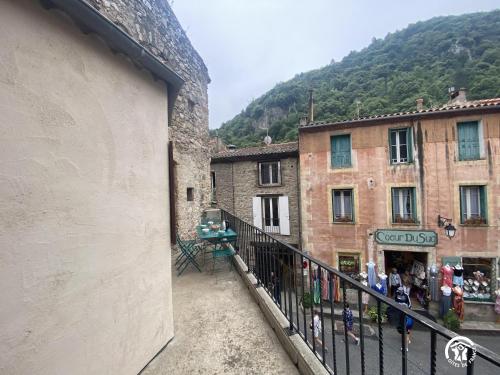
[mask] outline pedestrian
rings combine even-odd
[[[396,290],[400,287],[402,282],[401,279],[400,275],[397,273],[397,269],[395,268],[393,268],[389,278],[389,283],[391,296],[395,296],[396,292]]]
[[[323,343],[319,337],[322,331],[322,327],[321,320],[319,314],[317,310],[315,310],[314,313],[313,321],[311,323],[310,327],[313,331],[313,335],[316,347],[319,348],[323,347]],[[325,346],[324,348],[325,352],[328,351],[327,347]]]
[[[399,323],[397,331],[401,334],[403,334],[403,329],[405,329],[407,333],[406,338],[406,351],[408,351],[408,346],[411,342],[411,331],[413,327],[414,321],[410,316],[406,316],[403,322],[403,313],[398,311],[399,317]],[[395,301],[399,304],[408,308],[411,309],[411,301],[409,297],[406,293],[404,287],[399,287],[396,292]],[[400,349],[403,350],[403,348]]]
[[[355,340],[356,345],[359,345],[360,340],[353,332],[353,325],[354,327],[353,320],[353,314],[348,303],[346,303],[345,306],[343,313],[343,320],[345,324],[344,324],[346,331],[347,335],[351,337]]]

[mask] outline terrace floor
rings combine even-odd
[[[212,276],[210,267],[208,263],[203,274],[190,268],[178,278],[173,270],[173,296],[175,337],[163,351],[148,366],[140,375],[181,374],[298,374],[298,371],[282,347],[277,337],[235,270],[229,271],[227,265],[222,265]]]

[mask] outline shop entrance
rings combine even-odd
[[[395,267],[403,282],[409,286],[409,294],[414,308],[424,307],[426,305],[425,301],[425,297],[427,293],[427,282],[426,278],[427,260],[427,252],[395,251],[388,251],[384,251],[385,263],[385,269],[388,276]]]

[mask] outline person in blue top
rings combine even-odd
[[[345,327],[347,331],[347,335],[351,337],[355,340],[356,345],[359,345],[360,339],[354,335],[353,330],[353,314],[351,309],[350,308],[348,303],[346,303],[343,312],[343,320],[345,324]]]

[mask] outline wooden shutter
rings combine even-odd
[[[481,186],[479,187],[480,201],[480,212],[481,216],[485,221],[485,225],[487,222],[487,197],[486,188],[485,186]]]
[[[262,229],[262,202],[261,197],[254,197],[252,198],[253,202],[253,223],[257,228]]]
[[[408,161],[409,163],[413,162],[413,128],[408,128],[407,131],[407,143]]]
[[[288,196],[280,196],[279,199],[279,212],[280,234],[285,235],[290,235],[290,226],[289,213]]]
[[[458,138],[459,156],[459,160],[475,160],[479,159],[480,155],[479,142],[479,131],[477,122],[467,122],[463,123],[458,123]]]
[[[417,216],[416,197],[416,190],[415,188],[411,188],[411,197],[412,213],[412,217],[414,220],[416,224],[417,221]]]
[[[336,168],[342,168],[351,166],[351,148],[350,135],[340,135],[338,136],[333,136],[332,139],[331,149],[332,159],[332,166]]]

